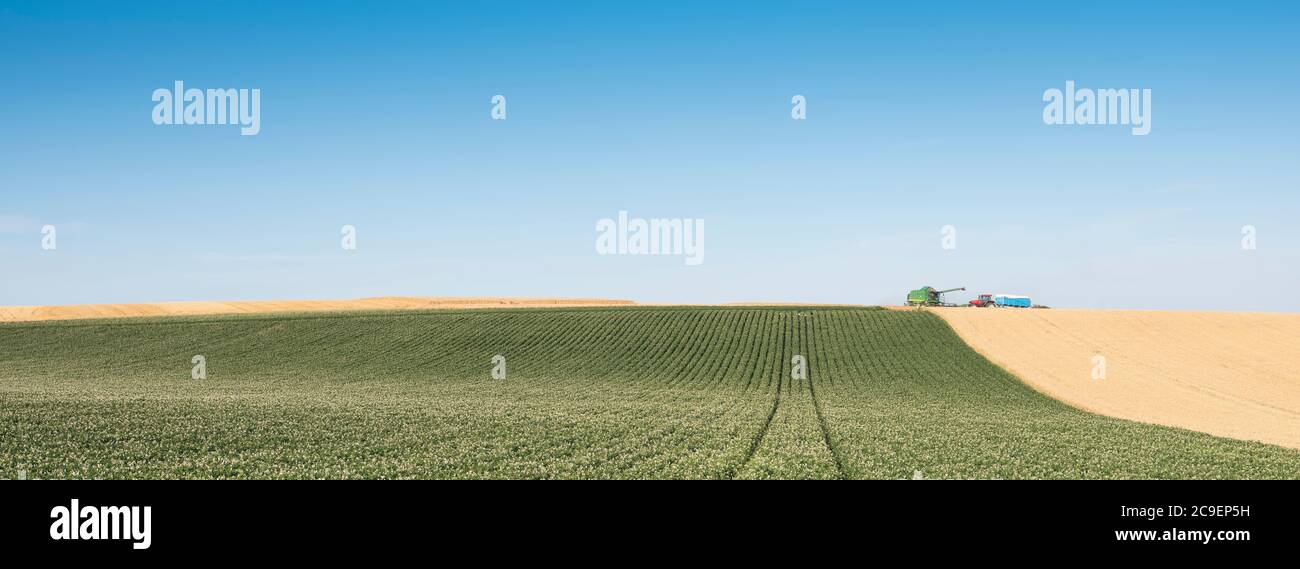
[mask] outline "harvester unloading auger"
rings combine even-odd
[[[929,286],[910,291],[907,298],[907,305],[912,306],[959,306],[961,305],[944,303],[942,295],[945,293],[957,291],[964,291],[965,287],[960,287],[943,290],[937,290]]]

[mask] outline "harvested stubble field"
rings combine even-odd
[[[1300,451],[1088,414],[1038,393],[970,349],[934,314],[865,308],[783,307],[602,307],[575,308],[183,317],[0,324],[0,469],[39,478],[309,477],[564,478],[912,478],[917,471],[927,478],[1298,477]],[[795,354],[807,357],[810,378],[792,381],[789,364]],[[206,355],[208,380],[191,380],[191,356]],[[491,358],[506,355],[508,378],[490,379]]]
[[[624,300],[497,297],[422,297],[387,296],[355,299],[333,300],[208,301],[184,301],[145,303],[35,306],[0,306],[0,322],[16,322],[81,319],[162,316],[182,316],[311,312],[488,308],[604,306],[631,305],[631,301]]]
[[[1193,312],[1123,310],[1000,310],[946,308],[935,309],[970,346],[1044,393],[1086,410],[1116,417],[1197,430],[1221,436],[1265,442],[1300,449],[1300,314],[1276,313]],[[1105,379],[1092,377],[1095,356],[1104,357]]]

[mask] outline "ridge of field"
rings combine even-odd
[[[184,316],[234,314],[399,310],[534,307],[565,307],[631,305],[633,301],[605,299],[564,299],[497,297],[415,297],[388,296],[343,300],[276,300],[254,301],[186,301],[142,303],[29,306],[0,306],[0,322],[163,316]]]
[[[22,470],[32,478],[912,478],[918,472],[925,478],[1293,478],[1300,476],[1300,451],[1089,414],[1040,394],[970,349],[934,314],[865,308],[781,307],[598,307],[146,318],[0,324],[0,478]],[[192,355],[206,356],[208,379],[190,380]],[[791,359],[806,356],[809,378],[791,379]],[[492,357],[507,357],[507,379],[491,379]]]
[[[1085,410],[1120,418],[1196,430],[1220,436],[1259,441],[1300,449],[1300,326],[1300,314],[1276,313],[1198,312],[1119,310],[1036,310],[940,308],[936,310],[970,346],[1040,391]],[[1092,379],[1093,356],[1105,357],[1105,379]]]

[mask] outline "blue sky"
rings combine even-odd
[[[899,3],[889,6],[795,2],[665,3],[637,7],[565,2],[60,3],[2,1],[0,5],[0,271],[0,305],[217,299],[343,298],[382,295],[593,296],[676,302],[778,301],[896,303],[918,285],[1025,294],[1052,306],[1300,311],[1300,151],[1300,43],[1295,32],[1300,10],[1294,3]],[[679,256],[597,256],[595,223],[624,209],[634,216],[704,219],[706,262],[686,267]],[[153,125],[151,92],[180,80],[196,88],[261,89],[261,134],[240,137],[237,127]],[[1125,126],[1055,126],[1042,123],[1043,92],[1071,80],[1086,88],[1152,89],[1152,133],[1133,137]],[[507,96],[508,120],[490,120],[490,99]],[[55,224],[58,249],[42,251],[40,227]],[[357,227],[357,250],[340,248],[340,226]],[[807,97],[807,120],[792,120],[790,98]],[[1241,249],[1243,225],[1257,227],[1257,250]],[[940,229],[956,227],[957,249],[942,249]]]

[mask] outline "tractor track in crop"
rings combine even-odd
[[[742,459],[724,475],[724,479],[734,479],[751,461],[757,453],[773,423],[780,407],[784,382],[779,372],[776,378],[776,389],[770,409],[761,426],[753,438]],[[782,346],[787,339],[784,327],[774,326],[771,331],[774,337]],[[776,357],[775,365],[778,370],[783,356],[776,356],[777,351],[784,355],[784,350],[777,350],[769,354],[765,349],[760,358],[766,361],[768,357]],[[758,372],[764,368],[756,367],[754,371]],[[771,365],[766,369],[772,369]]]
[[[824,442],[828,450],[834,459],[835,465],[841,479],[850,479],[844,461],[832,438],[827,421],[822,411],[822,405],[816,394],[815,381],[810,378],[808,381],[811,397]]]
[[[812,361],[807,371],[807,379],[810,396],[823,438],[824,443],[832,456],[840,479],[850,479],[849,475],[840,452],[835,444],[826,418],[822,409],[822,404],[817,395],[816,384],[818,375],[814,375]],[[819,346],[815,341],[815,335],[806,325],[806,320],[801,319],[801,326],[805,329],[802,335],[809,345],[809,350],[819,362],[829,361],[829,355],[818,351]]]
[[[776,392],[774,396],[772,405],[761,427],[754,437],[742,460],[727,472],[724,478],[729,479],[734,479],[737,474],[749,463],[756,454],[772,424],[777,413],[781,402],[782,386],[783,382],[778,380]]]

